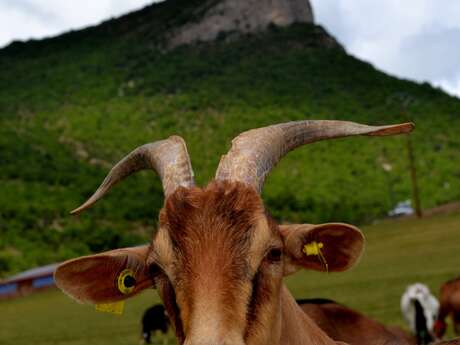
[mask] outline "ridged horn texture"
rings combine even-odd
[[[115,184],[132,174],[141,170],[147,169],[151,169],[157,172],[162,182],[164,193],[166,197],[172,193],[180,186],[188,188],[194,186],[193,171],[185,142],[180,136],[172,136],[167,139],[144,145],[134,150],[114,166],[94,194],[82,205],[70,213],[77,214],[90,207],[106,194]]]
[[[407,123],[383,126],[369,126],[346,121],[310,120],[285,123],[247,131],[241,134],[232,141],[232,146],[227,155],[222,156],[216,174],[216,180],[223,180],[238,181],[254,187],[260,194],[266,177],[282,157],[292,150],[300,146],[322,140],[358,135],[377,136],[395,135],[410,132],[414,127],[414,123]]]

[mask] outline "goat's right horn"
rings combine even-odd
[[[223,180],[238,181],[254,187],[260,194],[266,177],[279,160],[290,151],[300,146],[322,140],[358,135],[377,136],[395,135],[410,132],[414,127],[414,123],[407,123],[383,126],[369,126],[347,121],[309,120],[289,122],[251,130],[241,134],[232,141],[232,146],[229,152],[221,158],[216,174],[216,180]]]
[[[114,185],[128,176],[140,170],[149,169],[156,171],[161,179],[165,196],[167,196],[174,192],[180,186],[189,188],[194,186],[193,172],[190,160],[184,140],[178,136],[171,136],[170,138],[141,146],[134,150],[113,167],[95,193],[82,205],[70,213],[77,214],[90,207],[106,194],[111,188]]]

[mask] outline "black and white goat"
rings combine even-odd
[[[401,309],[403,316],[417,340],[417,344],[428,344],[434,341],[433,327],[439,311],[439,302],[431,293],[428,287],[421,283],[415,283],[407,287],[401,298]]]

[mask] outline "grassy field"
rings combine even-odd
[[[386,323],[404,325],[399,310],[399,299],[407,284],[419,281],[428,284],[436,294],[441,283],[460,274],[460,258],[459,254],[460,232],[460,213],[436,216],[421,220],[410,219],[386,221],[364,228],[367,240],[366,252],[357,268],[342,274],[325,274],[301,272],[285,280],[296,297],[328,297],[342,302]],[[0,302],[0,344],[7,345],[45,344],[49,345],[138,344],[139,322],[143,309],[159,300],[154,291],[149,291],[127,302],[124,315],[120,317],[96,312],[91,306],[80,305],[71,300],[58,291],[52,290],[16,300]],[[172,333],[167,338],[169,343],[174,343]],[[156,340],[159,345],[162,340]]]

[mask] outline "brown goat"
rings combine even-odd
[[[438,317],[435,323],[434,329],[435,333],[438,338],[442,338],[446,332],[447,326],[445,321],[446,317],[451,316],[454,329],[456,335],[460,335],[460,276],[443,284],[440,289],[440,307]]]
[[[333,340],[340,341],[353,345],[384,345],[396,344],[399,345],[416,345],[416,339],[412,336],[396,326],[388,327],[348,307],[330,300],[322,299],[307,299],[305,300],[297,300],[302,310]]]
[[[320,140],[355,135],[379,136],[406,133],[412,130],[413,124],[374,127],[339,121],[298,121],[252,130],[242,134],[235,139],[228,154],[222,157],[214,180],[204,188],[195,187],[191,165],[184,141],[177,136],[138,148],[116,165],[92,197],[72,213],[78,213],[91,206],[115,184],[132,173],[144,169],[154,169],[162,180],[165,196],[165,203],[159,217],[159,227],[150,244],[142,247],[121,249],[69,261],[61,265],[55,273],[56,284],[65,292],[79,301],[97,304],[114,302],[126,299],[149,287],[156,287],[174,326],[179,344],[196,345],[316,344],[329,345],[336,344],[300,308],[282,282],[283,276],[304,268],[330,272],[347,270],[357,262],[363,250],[364,239],[360,230],[348,224],[334,223],[318,225],[303,224],[299,225],[279,226],[269,215],[260,196],[265,177],[282,157],[290,151],[302,145]],[[119,282],[128,276],[127,285],[120,289]]]

